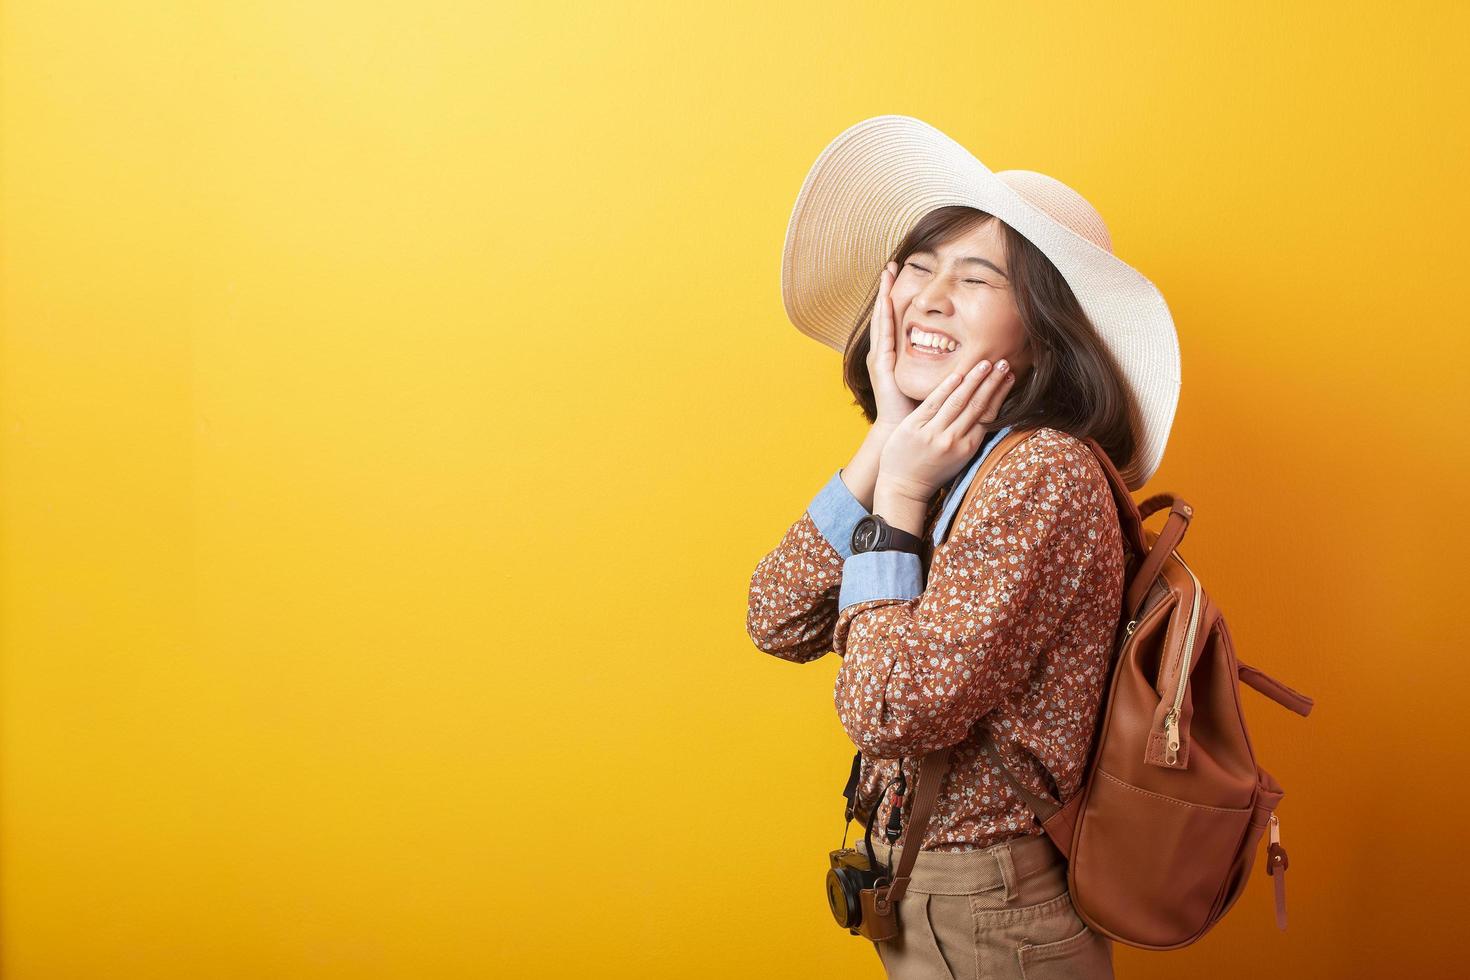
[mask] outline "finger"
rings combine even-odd
[[[1014,369],[1007,360],[1004,370],[997,366],[978,387],[953,424],[958,432],[968,432],[977,424],[984,424],[994,420],[1006,395],[1013,389],[1015,381]]]
[[[986,406],[982,418],[992,420],[997,416],[1005,399],[1014,388],[1017,381],[1017,377],[1014,365],[1007,361],[1003,370],[1003,376],[997,375],[995,385],[988,398],[985,398],[983,392],[979,394]]]
[[[994,373],[993,367],[988,359],[982,359],[965,372],[961,382],[951,394],[942,402],[929,424],[939,429],[943,429],[952,425],[969,403],[973,400],[978,386],[982,386],[982,379],[988,380]]]
[[[958,372],[952,372],[943,379],[924,400],[918,404],[910,415],[918,425],[927,424],[934,417],[946,400],[965,379],[965,375]]]
[[[870,319],[870,348],[879,352],[896,351],[891,334],[891,304],[889,297],[891,263],[881,271],[878,291]]]
[[[880,275],[880,286],[875,315],[883,335],[884,349],[893,353],[896,361],[897,341],[891,294],[892,285],[896,276],[892,263],[889,263]]]

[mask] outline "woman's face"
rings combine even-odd
[[[910,398],[923,401],[950,372],[964,372],[980,361],[1005,359],[1023,382],[1031,364],[1025,333],[1008,276],[1000,219],[993,219],[938,248],[939,254],[915,250],[900,269],[890,292],[895,320],[897,357],[895,379],[898,388]],[[919,340],[928,339],[929,345],[920,346]]]

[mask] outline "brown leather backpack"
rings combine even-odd
[[[1285,791],[1257,762],[1241,709],[1239,681],[1305,717],[1314,701],[1237,659],[1225,618],[1177,550],[1193,516],[1192,506],[1172,493],[1156,494],[1138,505],[1100,444],[1086,440],[1112,485],[1126,552],[1125,595],[1108,683],[1082,787],[1063,806],[1024,787],[1002,764],[1001,769],[1042,821],[1043,829],[1068,859],[1068,886],[1074,907],[1091,929],[1127,945],[1156,950],[1176,949],[1198,940],[1229,910],[1244,889],[1262,836],[1270,829],[1266,872],[1274,877],[1277,926],[1285,929],[1284,873],[1288,864],[1275,811]],[[887,911],[902,897],[952,749],[932,751],[921,763],[914,803],[892,883],[879,890],[878,912]],[[990,451],[961,503],[962,512],[998,461],[1035,430],[1012,430]],[[1170,515],[1157,535],[1141,527],[1146,517],[1167,507]],[[987,732],[981,749],[992,750]]]

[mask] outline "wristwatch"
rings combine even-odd
[[[851,545],[853,553],[862,553],[874,551],[903,551],[917,554],[921,553],[921,539],[905,530],[892,526],[879,515],[869,514],[861,518],[854,529],[851,541]]]

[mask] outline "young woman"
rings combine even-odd
[[[998,764],[1041,797],[1063,803],[1081,787],[1121,612],[1125,557],[1111,486],[1084,438],[1093,437],[1135,490],[1156,468],[1178,398],[1178,346],[1166,306],[1148,281],[1113,256],[1105,224],[1083,198],[1057,180],[1025,170],[993,174],[948,137],[911,117],[884,116],[853,126],[825,150],[806,179],[788,228],[782,278],[787,310],[802,331],[844,351],[845,380],[871,425],[857,453],[830,478],[750,578],[747,630],[760,650],[802,664],[834,650],[842,660],[833,693],[837,714],[861,756],[855,811],[873,831],[873,859],[891,869],[899,854],[882,841],[884,828],[906,826],[920,761],[935,748],[954,747],[898,916],[899,936],[874,944],[890,977],[1111,977],[1111,944],[1076,915],[1067,891],[1065,862]],[[987,453],[1012,429],[1032,431],[1000,460],[961,512],[959,506]]]

